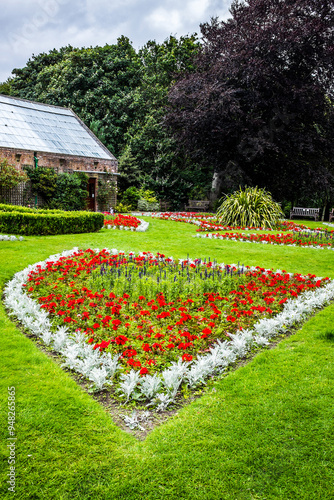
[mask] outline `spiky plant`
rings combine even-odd
[[[268,227],[273,228],[280,218],[285,217],[279,204],[273,200],[271,194],[264,189],[256,187],[245,187],[244,191],[241,188],[230,195],[226,195],[217,211],[217,217],[220,223],[231,226],[254,227]]]

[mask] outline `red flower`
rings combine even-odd
[[[160,349],[161,351],[165,351],[164,350],[161,344],[157,343],[153,343],[152,348],[153,349]]]
[[[119,336],[115,338],[115,340],[116,344],[120,345],[124,345],[128,340],[128,338],[123,335],[119,335]]]
[[[147,368],[146,367],[142,367],[140,370],[140,375],[143,375],[141,376],[148,374],[149,372]]]
[[[141,365],[140,361],[138,360],[134,360],[133,358],[129,358],[127,361],[127,364],[131,366],[136,366],[140,367]]]
[[[133,357],[137,355],[137,351],[136,351],[133,349],[127,349],[123,352],[123,356],[126,357]]]
[[[150,352],[151,350],[151,348],[149,344],[147,343],[142,345],[142,349],[146,352]]]
[[[141,312],[140,310],[140,315],[145,316],[150,316],[151,313],[147,310],[142,310]]]
[[[205,339],[206,338],[212,333],[212,330],[208,328],[204,328],[202,331],[202,333],[201,338]]]
[[[76,323],[78,322],[70,317],[66,317],[65,319],[64,317],[64,322],[71,323],[71,322]]]
[[[185,352],[182,356],[182,360],[185,361],[192,361],[193,357],[193,356],[186,353]]]

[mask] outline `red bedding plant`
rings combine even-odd
[[[39,302],[42,308],[49,312],[55,325],[65,325],[74,331],[79,330],[85,334],[88,342],[101,352],[119,353],[124,373],[135,368],[143,376],[162,370],[181,357],[183,361],[191,362],[198,355],[206,352],[219,339],[229,339],[229,335],[241,329],[250,327],[261,318],[271,316],[281,311],[286,301],[291,297],[296,297],[306,290],[323,286],[328,278],[316,279],[314,275],[303,276],[296,274],[292,275],[284,271],[277,272],[267,271],[260,267],[252,268],[241,266],[219,266],[216,262],[186,259],[178,262],[159,253],[155,256],[147,251],[139,255],[109,252],[108,250],[96,251],[89,249],[75,252],[71,257],[62,257],[55,261],[48,261],[46,267],[31,271],[25,286],[28,294]]]
[[[107,225],[114,226],[120,229],[120,226],[132,228],[137,228],[141,223],[141,221],[137,218],[133,216],[120,214],[118,214],[113,216],[109,216],[109,217],[105,215],[104,224],[104,226],[109,226]]]
[[[219,223],[212,214],[181,212],[166,212],[164,213],[153,214],[154,217],[166,220],[170,220],[194,224],[198,226],[197,232],[224,231],[247,230],[263,230],[270,231],[274,230],[283,231],[293,231],[298,232],[306,230],[311,230],[303,224],[297,224],[291,221],[280,221],[274,229],[270,228],[258,227],[227,226]],[[314,231],[328,231],[320,228]]]
[[[259,243],[264,243],[280,245],[289,245],[305,247],[314,247],[314,246],[323,248],[328,247],[333,247],[333,235],[329,233],[317,233],[313,232],[309,233],[304,233],[270,234],[251,234],[235,233],[230,233],[218,234],[206,234],[206,237],[212,237],[220,239],[239,241],[245,241]]]

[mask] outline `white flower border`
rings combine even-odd
[[[22,241],[25,239],[21,236],[17,237],[14,235],[6,235],[0,234],[0,241]]]
[[[173,401],[182,382],[186,381],[191,388],[204,382],[208,376],[221,373],[230,365],[250,351],[253,346],[261,347],[268,344],[270,339],[282,333],[305,318],[316,309],[322,307],[334,298],[334,280],[328,282],[325,287],[307,291],[295,299],[289,299],[284,305],[283,311],[273,318],[265,318],[256,323],[253,329],[239,331],[231,337],[231,341],[218,341],[208,354],[200,356],[193,362],[183,362],[181,358],[160,374],[148,375],[141,377],[138,371],[131,370],[129,374],[122,374],[118,389],[127,401],[138,391],[150,401],[148,405],[156,405],[156,411],[164,410]],[[76,371],[93,382],[94,389],[99,390],[108,385],[112,385],[114,376],[119,367],[118,363],[119,355],[112,357],[110,353],[101,353],[85,342],[85,335],[77,331],[71,334],[65,326],[58,327],[56,332],[51,331],[52,325],[47,311],[41,309],[40,305],[26,294],[22,285],[26,283],[28,274],[39,266],[44,268],[47,262],[57,260],[61,257],[69,257],[80,250],[77,247],[50,257],[44,261],[29,266],[21,272],[16,273],[11,281],[6,284],[4,291],[6,308],[10,310],[10,315],[14,316],[34,335],[42,339],[44,343],[62,355],[65,361],[62,365]],[[113,255],[120,253],[115,249],[107,250]],[[256,270],[254,266],[249,270]]]
[[[293,244],[289,244],[279,243],[264,241],[255,241],[245,240],[237,238],[226,238],[223,236],[210,233],[206,233],[204,234],[200,234],[192,235],[192,237],[211,239],[216,239],[228,241],[235,241],[244,243],[261,244],[273,245],[280,246],[289,247],[308,248],[320,250],[326,250],[326,249],[334,251],[334,246],[332,247],[327,246],[325,247],[318,245],[305,245],[305,246]],[[251,236],[252,234],[246,233],[240,233],[244,235],[246,234]],[[256,236],[256,234],[252,235]]]

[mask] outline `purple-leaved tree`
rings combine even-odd
[[[203,46],[197,59],[197,72],[179,77],[169,94],[169,108],[166,121],[180,145],[193,159],[212,171],[213,199],[244,184],[258,185],[269,189],[277,199],[297,202],[307,198],[324,202],[334,199],[334,136],[334,100],[333,71],[334,49],[334,0],[249,0],[245,2],[233,1],[230,11],[232,17],[223,23],[215,19],[201,26]]]

